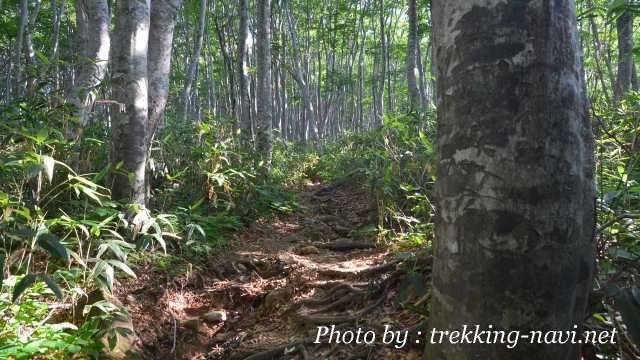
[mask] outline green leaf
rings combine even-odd
[[[129,266],[122,262],[117,260],[107,260],[107,263],[111,264],[113,266],[118,268],[124,272],[128,275],[134,278],[137,278],[136,274],[133,271]]]
[[[111,293],[113,289],[114,280],[115,276],[113,267],[109,265],[105,265],[105,268],[104,275],[107,283],[108,289]]]
[[[15,302],[18,297],[27,289],[33,284],[35,283],[38,277],[37,275],[33,274],[26,274],[14,288],[12,298],[12,302]]]
[[[109,349],[112,350],[114,349],[117,344],[117,336],[116,334],[112,334],[108,336],[108,341]]]
[[[48,275],[41,275],[41,277],[49,288],[53,291],[56,297],[59,301],[62,301],[63,294],[60,288],[52,278]]]
[[[49,233],[46,233],[39,236],[37,242],[42,248],[46,250],[51,254],[60,258],[67,264],[69,260],[69,256],[67,251],[65,247],[59,242],[58,238],[54,235]]]

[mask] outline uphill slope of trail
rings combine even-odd
[[[378,208],[369,191],[355,185],[337,183],[330,185],[306,186],[298,195],[299,208],[267,222],[258,222],[245,232],[237,234],[229,246],[211,259],[207,266],[167,285],[161,285],[158,290],[129,303],[142,348],[156,359],[418,359],[424,345],[419,337],[420,315],[408,309],[428,302],[428,296],[418,290],[427,279],[432,258],[415,250],[404,251],[401,255],[391,253],[376,243],[375,229],[378,219]],[[398,338],[391,344],[382,344],[385,325],[392,331],[408,330],[408,337],[402,342]],[[334,328],[334,337],[330,344],[328,335],[321,337],[318,345],[315,341],[320,327]],[[337,333],[346,334],[340,341],[349,341],[349,331],[356,335],[361,328],[359,345],[354,337],[350,344],[338,343]],[[375,344],[365,344],[363,335],[367,330],[375,333]]]

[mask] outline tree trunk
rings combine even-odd
[[[416,0],[409,0],[408,14],[409,22],[409,28],[406,64],[407,78],[409,101],[409,112],[413,112],[419,109],[420,103],[420,96],[416,79],[416,62],[417,56],[418,36],[417,17]]]
[[[628,93],[631,88],[633,79],[633,68],[635,67],[633,55],[633,16],[631,12],[627,10],[617,19],[618,43],[618,70],[615,88],[615,96],[617,100],[624,98]]]
[[[309,87],[306,80],[307,76],[304,71],[301,62],[302,55],[298,43],[296,30],[293,22],[293,18],[287,1],[285,4],[286,15],[288,23],[288,27],[292,44],[294,69],[294,78],[300,88],[301,95],[303,102],[304,111],[306,122],[308,126],[311,138],[315,142],[317,142],[319,137],[318,130],[318,120],[309,89]]]
[[[594,270],[594,178],[593,139],[586,111],[586,100],[573,1],[530,0],[525,1],[435,0],[433,6],[436,62],[438,71],[438,191],[439,207],[434,252],[432,308],[429,321],[434,330],[463,331],[463,325],[487,329],[522,332],[556,330],[576,330],[579,336]],[[521,341],[511,350],[503,344],[455,344],[444,342],[426,345],[429,359],[474,359],[573,360],[579,358],[578,345],[540,344]]]
[[[418,45],[416,48],[416,62],[418,70],[419,76],[419,92],[421,107],[421,112],[426,114],[429,109],[429,93],[427,80],[422,57],[422,52],[420,46],[420,41],[418,38]]]
[[[24,37],[29,19],[28,0],[20,0],[20,13],[16,43],[15,58],[14,63],[16,76],[15,76],[13,92],[15,96],[19,97],[22,96],[23,90],[23,66],[22,57],[24,45]]]
[[[169,88],[169,78],[171,61],[173,37],[176,21],[176,14],[181,5],[181,0],[153,0],[151,8],[148,53],[148,60],[147,64],[148,68],[149,85],[148,92],[148,103],[149,121],[146,145],[147,151],[150,148],[152,139],[161,120],[166,106]]]
[[[271,0],[256,0],[257,39],[256,37],[257,44],[256,55],[257,67],[256,71],[257,81],[256,97],[257,105],[257,131],[256,148],[261,157],[264,162],[264,169],[269,169],[271,164],[272,142],[272,111],[271,107],[272,101],[271,60]]]
[[[113,52],[113,72],[112,83],[114,100],[119,103],[119,109],[115,109],[113,118],[111,163],[114,171],[112,183],[112,194],[114,199],[142,205],[146,205],[145,176],[145,169],[147,156],[148,106],[148,90],[147,69],[150,17],[150,0],[119,0],[117,4]]]
[[[190,107],[191,90],[196,77],[196,73],[202,48],[205,29],[206,21],[207,0],[200,0],[199,25],[192,58],[187,72],[187,76],[182,96],[182,117],[183,123],[186,123]]]
[[[379,73],[379,81],[377,99],[377,110],[375,122],[375,127],[383,125],[384,113],[385,77],[387,68],[386,59],[386,40],[385,23],[384,0],[379,0],[379,16],[380,36],[381,50],[380,48]]]
[[[249,146],[252,137],[251,126],[251,107],[248,87],[249,85],[249,78],[247,66],[248,32],[248,0],[239,0],[239,28],[237,64],[238,78],[240,96],[239,123],[240,123],[241,139],[243,146]]]
[[[78,43],[80,52],[79,61],[79,66],[76,85],[70,101],[77,107],[76,115],[79,121],[79,131],[75,133],[78,138],[81,134],[81,129],[88,123],[88,116],[93,106],[96,96],[96,89],[101,83],[106,73],[109,58],[110,42],[109,26],[110,22],[110,12],[107,0],[75,0],[76,16],[76,27]]]

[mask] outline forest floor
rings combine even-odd
[[[323,185],[317,184],[304,187],[298,194],[299,207],[290,213],[280,215],[270,221],[257,222],[246,231],[234,235],[234,239],[203,267],[189,266],[183,274],[174,278],[152,266],[138,265],[139,278],[128,283],[118,296],[131,312],[139,346],[147,358],[160,359],[419,359],[422,347],[411,336],[401,350],[381,343],[384,325],[395,331],[409,329],[416,330],[420,316],[403,308],[396,299],[408,272],[400,257],[376,245],[376,237],[364,230],[374,228],[378,218],[377,209],[368,191],[354,185],[342,184]],[[376,344],[335,344],[330,344],[328,336],[320,338],[320,344],[314,344],[319,326],[333,326],[339,331],[376,331]],[[428,268],[431,258],[419,255],[412,260],[413,268],[420,260]],[[412,303],[428,301],[415,295],[407,297]],[[405,253],[418,253],[416,248]]]

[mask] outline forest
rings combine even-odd
[[[640,0],[0,0],[0,359],[230,359],[627,360],[640,359],[640,40]]]

